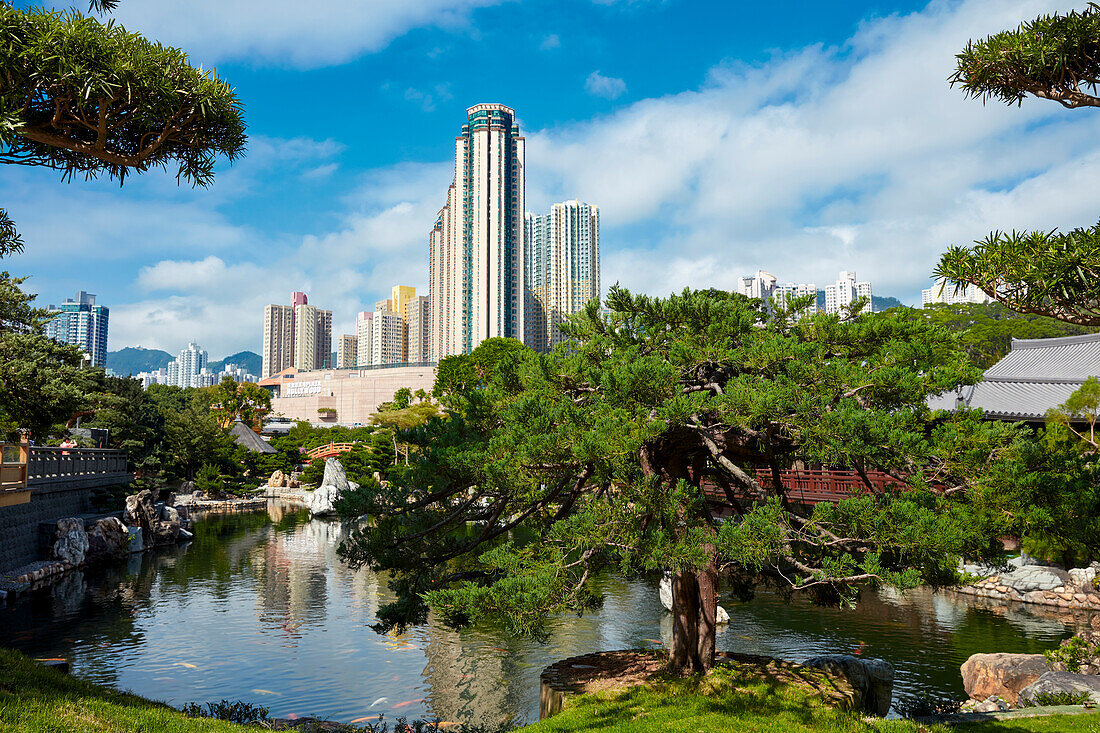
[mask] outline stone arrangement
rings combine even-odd
[[[321,485],[307,498],[307,506],[312,516],[329,516],[335,514],[334,503],[344,492],[358,488],[359,484],[348,480],[342,464],[334,457],[326,458],[324,473]]]
[[[1067,570],[1051,565],[1024,564],[1025,559],[1018,558],[1010,561],[1010,571],[1002,573],[997,570],[977,565],[963,565],[960,570],[982,579],[958,589],[960,593],[999,600],[1038,604],[1066,609],[1076,609],[1100,611],[1100,590],[1093,586],[1100,568],[1100,563],[1094,563],[1090,567]]]
[[[1064,693],[1087,693],[1094,704],[1100,705],[1100,631],[1085,631],[1075,637],[1093,651],[1094,656],[1084,659],[1077,672],[1068,670],[1060,663],[1053,663],[1043,654],[1009,654],[1001,653],[972,655],[961,667],[964,688],[970,699],[963,707],[963,712],[1000,712],[1034,704],[1038,695]],[[1073,639],[1063,642],[1063,646],[1072,643]]]
[[[74,568],[116,560],[161,545],[173,544],[191,538],[189,513],[186,507],[157,502],[152,491],[144,490],[126,498],[121,520],[116,516],[94,517],[66,517],[39,525],[41,543],[48,556],[47,560],[35,562],[0,577],[0,599],[28,590],[39,582],[55,578]]]

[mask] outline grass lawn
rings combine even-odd
[[[602,692],[578,697],[556,716],[522,729],[522,733],[680,732],[685,733],[712,733],[718,731],[740,731],[755,733],[786,733],[806,731],[825,733],[1063,733],[1100,733],[1100,714],[1050,716],[991,723],[928,726],[902,720],[866,719],[829,707],[813,684],[761,679],[755,670],[735,664],[719,668],[702,680],[665,679],[652,685],[633,687],[616,692]]]
[[[133,695],[122,693],[47,669],[15,651],[0,649],[0,732],[23,731],[70,733],[99,732],[120,733],[192,733],[196,732],[225,733],[255,732],[259,729],[209,719],[189,718],[170,706]]]

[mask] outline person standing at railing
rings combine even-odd
[[[71,438],[67,438],[66,440],[61,443],[59,447],[64,449],[67,448],[77,448],[77,442]],[[69,455],[69,452],[67,450],[63,450],[61,455]]]

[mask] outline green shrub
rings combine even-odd
[[[190,717],[212,718],[244,725],[266,725],[268,721],[268,708],[238,700],[233,702],[223,700],[215,703],[206,703],[205,707],[193,702],[185,705],[181,709],[184,714]]]
[[[1091,646],[1079,636],[1074,636],[1056,648],[1044,651],[1044,655],[1052,665],[1060,665],[1067,671],[1075,673],[1079,672],[1081,666],[1085,661],[1094,656],[1100,655],[1100,647]]]
[[[1091,699],[1090,694],[1084,691],[1073,692],[1067,691],[1061,691],[1059,692],[1039,692],[1029,699],[1021,698],[1022,707],[1038,707],[1055,706],[1082,705]]]
[[[224,483],[217,466],[209,463],[203,465],[196,475],[194,480],[195,488],[206,493],[213,493],[222,491]]]
[[[934,717],[932,716],[950,715],[959,713],[965,700],[954,698],[937,698],[925,692],[914,696],[900,698],[893,704],[900,716],[909,719]]]

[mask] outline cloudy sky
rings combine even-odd
[[[84,288],[111,308],[110,349],[140,345],[175,352],[194,339],[217,357],[243,349],[260,350],[263,306],[301,288],[316,305],[334,310],[334,330],[350,333],[355,312],[371,305],[396,283],[427,287],[427,236],[452,176],[453,142],[469,105],[497,101],[515,107],[527,139],[528,203],[533,212],[575,196],[602,208],[602,280],[659,295],[687,286],[731,288],[737,276],[763,268],[786,280],[827,284],[844,268],[872,281],[876,293],[916,302],[942,249],[982,237],[992,229],[1072,227],[1095,224],[1100,213],[1100,112],[1067,110],[1035,99],[1013,108],[970,101],[945,82],[966,39],[986,35],[1042,14],[1086,4],[1033,0],[844,1],[776,0],[766,3],[690,0],[208,0],[123,0],[115,17],[129,28],[187,50],[193,60],[234,84],[245,106],[250,138],[247,157],[220,170],[213,188],[191,190],[160,171],[128,180],[124,188],[105,180],[64,184],[52,172],[8,166],[0,174],[0,199],[22,231],[28,250],[2,266],[30,280],[42,303],[57,302]]]

